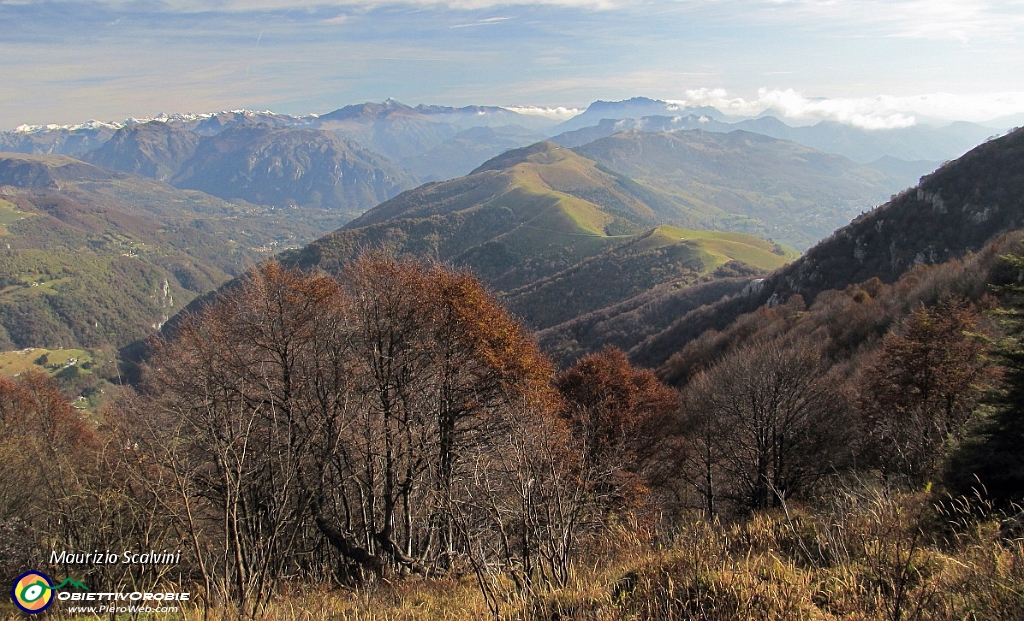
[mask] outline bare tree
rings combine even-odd
[[[461,491],[453,505],[453,512],[465,541],[467,556],[485,592],[496,589],[503,576],[511,576],[519,596],[532,597],[550,587],[563,587],[567,584],[585,534],[600,524],[599,506],[593,500],[590,472],[583,457],[582,443],[574,440],[566,424],[545,410],[523,406],[503,415],[499,441],[478,445],[473,452],[474,472],[458,481]]]
[[[352,471],[349,508],[338,512],[338,518],[357,531],[366,548],[375,550],[408,569],[422,571],[428,566],[446,568],[456,553],[457,534],[449,512],[455,495],[454,483],[466,466],[464,458],[476,444],[489,440],[498,413],[519,402],[538,403],[552,399],[549,383],[551,367],[522,329],[471,276],[412,261],[395,261],[379,255],[367,255],[350,267],[341,281],[353,302],[353,357],[360,394],[366,399],[356,433],[342,448],[344,462]]]
[[[147,388],[164,413],[163,427],[175,434],[164,438],[165,459],[178,466],[174,478],[183,502],[193,502],[188,513],[193,530],[202,528],[207,537],[210,523],[219,523],[218,543],[212,550],[199,546],[194,553],[205,556],[201,564],[230,597],[246,606],[262,603],[280,577],[302,570],[303,560],[292,553],[305,534],[312,490],[319,485],[326,460],[347,418],[349,379],[345,358],[344,307],[337,282],[326,276],[291,272],[272,262],[253,272],[238,289],[225,294],[196,317],[186,318],[173,338],[155,341]],[[198,497],[205,501],[201,509],[194,502]]]
[[[479,465],[471,459],[480,446],[507,446],[508,439],[499,432],[516,407],[554,413],[551,366],[524,331],[472,277],[435,266],[370,254],[355,262],[339,278],[289,270],[271,262],[252,273],[244,282],[180,325],[173,336],[155,342],[146,395],[157,413],[147,450],[170,470],[160,478],[179,500],[174,513],[190,540],[210,588],[248,607],[259,606],[283,577],[323,571],[334,562],[339,578],[346,580],[387,572],[442,572],[466,554],[467,545],[451,512],[465,489],[460,482]]]
[[[821,478],[842,465],[850,451],[851,431],[848,397],[843,393],[841,379],[830,371],[819,351],[807,342],[785,343],[774,341],[758,341],[730,355],[692,381],[686,391],[685,401],[695,463],[690,472],[691,482],[699,492],[707,511],[715,511],[718,499],[731,501],[741,508],[754,509],[777,506],[789,496],[805,491]]]

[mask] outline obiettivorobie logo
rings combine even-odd
[[[44,573],[33,570],[24,573],[15,580],[11,592],[14,603],[22,610],[30,614],[40,613],[49,607],[54,599],[54,591],[69,586],[80,589],[89,590],[83,584],[67,577],[59,584],[54,586],[52,580]]]
[[[50,606],[55,599],[72,605],[64,611],[70,614],[97,614],[134,613],[138,612],[153,613],[179,612],[177,603],[190,601],[190,592],[168,591],[94,592],[80,582],[67,577],[55,587],[51,578],[39,571],[33,570],[24,573],[16,579],[11,590],[12,599],[17,606],[26,613],[33,614],[42,612]],[[55,592],[66,587],[77,589],[84,592]]]

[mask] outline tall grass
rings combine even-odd
[[[517,593],[512,581],[495,580],[497,611],[487,604],[472,573],[441,578],[393,577],[352,589],[329,585],[297,584],[282,592],[254,616],[273,621],[440,621],[504,619],[522,621],[656,621],[693,620],[717,621],[764,620],[953,621],[1024,620],[1024,540],[1001,540],[996,517],[966,498],[938,502],[929,494],[888,494],[876,491],[838,494],[830,505],[812,511],[794,505],[729,524],[695,518],[656,528],[633,521],[612,526],[576,562],[567,586]],[[190,621],[233,621],[244,617],[236,610],[220,608],[191,608],[178,615],[153,615],[154,620],[180,618]],[[24,617],[10,608],[1,608],[0,617],[14,619]],[[59,609],[49,618],[62,618]]]

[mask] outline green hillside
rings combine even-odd
[[[547,328],[636,296],[662,284],[671,283],[676,287],[686,287],[717,278],[742,275],[753,276],[773,270],[796,258],[796,253],[764,240],[737,233],[692,230],[663,225],[632,237],[553,275],[507,292],[504,297],[508,307],[539,329]]]
[[[111,388],[111,383],[118,381],[118,368],[115,349],[98,350],[26,348],[21,350],[0,352],[0,378],[14,378],[31,371],[41,372],[50,376],[72,401],[75,409],[96,412],[103,402],[104,396]]]
[[[387,201],[333,233],[286,257],[285,261],[335,271],[363,249],[377,247],[451,263],[471,269],[503,297],[510,308],[534,327],[548,327],[634,296],[651,287],[670,282],[684,287],[705,279],[731,275],[758,275],[779,267],[797,256],[772,242],[741,234],[681,228],[670,224],[699,225],[704,219],[664,193],[646,188],[570,150],[547,142],[508,152],[485,163],[468,176],[441,183],[428,184]]]
[[[576,148],[577,152],[648,187],[670,196],[689,213],[700,214],[701,228],[738,231],[772,239],[801,250],[806,249],[865,210],[883,202],[906,186],[901,179],[869,167],[858,165],[842,156],[825,154],[795,143],[743,131],[724,134],[697,130],[651,133],[632,130],[619,133]]]
[[[383,246],[400,253],[408,253],[471,267],[498,289],[510,289],[564,269],[587,257],[627,240],[630,236],[658,223],[659,216],[643,199],[643,192],[631,181],[599,169],[595,163],[550,143],[541,143],[498,156],[466,177],[440,183],[427,184],[384,203],[335,232],[311,244],[293,258],[301,264],[336,269],[361,248]]]
[[[761,269],[776,269],[799,257],[799,253],[784,248],[778,244],[744,234],[724,231],[692,230],[665,225],[658,227],[637,241],[637,245],[645,249],[661,248],[682,243],[701,246],[716,263],[714,267],[732,261],[740,261]]]

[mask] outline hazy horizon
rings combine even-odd
[[[726,113],[751,115],[769,107],[796,121],[836,120],[864,127],[899,127],[924,122],[963,120],[978,122],[1024,113],[1024,44],[1024,8],[1016,1],[974,2],[907,0],[652,0],[635,4],[610,0],[478,0],[428,1],[270,0],[201,2],[197,0],[0,0],[2,75],[5,87],[0,94],[0,130],[24,125],[75,124],[89,120],[112,121],[174,113],[248,109],[299,115],[328,112],[346,105],[394,98],[404,103],[582,109],[595,100],[620,100],[640,96],[695,105],[714,105]]]

